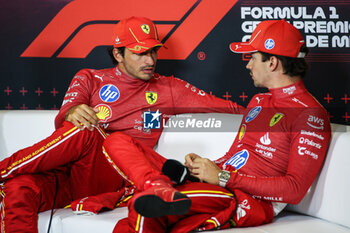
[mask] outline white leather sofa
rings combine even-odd
[[[350,233],[350,126],[332,124],[332,139],[324,165],[320,174],[301,203],[293,206],[289,205],[272,223],[257,227],[222,230],[226,232],[247,233],[257,232],[270,233],[346,233]],[[164,130],[156,149],[159,153],[168,158],[176,158],[182,161],[185,154],[189,152],[194,152],[214,159],[224,154],[229,148],[235,136],[241,120],[241,115],[215,114],[196,114],[197,118],[221,120],[226,128],[220,132],[188,132],[168,128]],[[54,118],[58,111],[16,110],[1,110],[0,115],[0,160],[20,149],[31,145],[49,135],[54,129]],[[119,208],[92,216],[75,216],[70,209],[59,209],[55,210],[50,233],[95,233],[112,232],[115,225],[118,220],[127,216],[127,208]],[[39,214],[39,233],[47,232],[48,222],[50,215],[50,210]]]

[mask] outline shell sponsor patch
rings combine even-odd
[[[101,104],[94,107],[96,108],[100,111],[96,114],[98,118],[99,118],[101,122],[105,122],[111,118],[112,116],[112,112],[111,108],[107,105],[103,104]]]

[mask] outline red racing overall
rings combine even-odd
[[[295,84],[283,88],[271,89],[269,93],[255,95],[249,104],[242,121],[239,132],[232,146],[225,156],[215,161],[222,169],[231,171],[231,177],[225,189],[214,185],[198,183],[189,183],[175,187],[192,199],[192,206],[188,214],[184,216],[166,216],[158,218],[145,218],[137,214],[130,203],[129,206],[129,224],[125,220],[120,222],[115,229],[115,232],[121,232],[129,227],[129,232],[153,232],[156,228],[158,233],[168,231],[175,232],[186,232],[196,229],[212,229],[217,227],[224,228],[231,226],[254,226],[272,221],[274,203],[290,203],[295,204],[300,202],[315,178],[323,162],[330,138],[330,125],[326,110],[307,92],[301,80]],[[109,136],[104,143],[104,148],[116,167],[123,171],[126,178],[141,191],[145,181],[161,175],[160,169],[165,160],[163,157],[145,148],[142,144],[126,135],[117,132]],[[280,210],[274,210],[276,214]],[[119,139],[117,144],[115,138]]]
[[[115,67],[110,69],[100,70],[85,69],[77,73],[73,79],[64,98],[62,106],[55,120],[56,130],[51,136],[32,146],[19,151],[0,162],[0,182],[2,182],[1,229],[6,232],[37,232],[37,213],[51,209],[57,184],[56,208],[63,207],[73,200],[106,192],[113,192],[124,186],[124,181],[107,162],[102,152],[102,145],[106,135],[104,131],[108,133],[119,131],[138,139],[147,147],[153,148],[161,134],[161,130],[152,131],[142,129],[142,112],[154,109],[162,109],[165,114],[170,115],[187,112],[215,112],[238,113],[242,108],[230,101],[226,101],[207,94],[186,82],[173,77],[167,77],[155,74],[151,80],[145,81],[128,76]],[[95,128],[92,132],[86,129],[81,131],[68,122],[64,122],[66,112],[72,107],[80,104],[85,104],[99,109],[100,128]]]

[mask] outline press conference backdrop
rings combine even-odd
[[[1,22],[0,85],[0,109],[59,109],[68,86],[75,73],[83,68],[101,69],[114,66],[106,51],[112,45],[112,29],[120,19],[134,15],[151,18],[157,25],[160,36],[165,46],[159,50],[159,59],[156,71],[161,74],[175,76],[185,80],[205,91],[222,98],[234,101],[246,106],[253,95],[267,90],[254,87],[248,71],[245,66],[249,57],[233,54],[229,49],[229,42],[247,40],[255,27],[261,20],[278,19],[285,19],[295,25],[302,33],[311,52],[307,58],[311,68],[304,80],[306,86],[315,97],[329,112],[331,122],[350,125],[350,0],[328,1],[322,0],[302,1],[216,0],[79,0],[13,0],[9,1],[1,0],[0,13]]]

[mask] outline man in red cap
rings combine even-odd
[[[145,126],[142,117],[146,112],[157,118],[162,114],[167,116],[187,112],[215,112],[238,113],[241,108],[230,101],[226,101],[207,94],[186,82],[176,78],[164,76],[154,73],[157,60],[157,51],[162,45],[158,37],[156,27],[152,21],[146,18],[138,17],[132,17],[120,21],[115,28],[111,56],[119,64],[115,67],[101,70],[85,69],[78,72],[74,77],[64,98],[62,106],[55,120],[56,131],[52,135],[32,146],[19,151],[0,162],[0,176],[2,200],[1,211],[1,227],[4,232],[37,232],[37,213],[54,208],[64,207],[73,200],[82,199],[73,203],[72,208],[78,213],[95,213],[104,207],[113,208],[120,197],[124,197],[133,192],[133,186],[122,179],[123,173],[103,154],[102,145],[108,134],[118,131],[135,139],[148,151],[152,151],[161,133],[161,129],[153,129]],[[169,198],[174,199],[175,192],[169,187]],[[99,196],[91,198],[86,197],[99,194]],[[103,205],[98,201],[103,200]]]
[[[236,53],[251,53],[252,57],[246,67],[250,72],[255,86],[268,88],[270,92],[254,95],[244,114],[238,135],[227,154],[214,162],[193,153],[186,155],[185,166],[170,160],[156,165],[155,158],[162,156],[141,149],[140,145],[129,143],[127,152],[124,148],[131,140],[125,136],[115,143],[109,137],[104,144],[104,148],[109,156],[141,192],[135,195],[129,205],[128,224],[125,220],[116,225],[115,232],[123,232],[127,227],[130,232],[164,232],[188,232],[195,230],[221,229],[232,227],[254,226],[270,222],[288,203],[295,204],[300,202],[311,185],[320,169],[325,156],[330,138],[330,125],[326,111],[305,88],[302,79],[308,67],[304,57],[308,53],[303,37],[296,28],[284,20],[262,21],[254,31],[249,42],[232,43],[229,48]],[[175,188],[193,202],[188,212],[183,215],[185,203],[175,204],[169,201],[157,188],[157,181],[166,180],[165,176],[178,184]],[[191,178],[185,171],[203,182],[185,182],[185,178]],[[143,174],[137,167],[143,167]],[[133,163],[127,157],[137,161]],[[156,168],[162,166],[162,170]],[[142,166],[138,163],[147,164]]]

